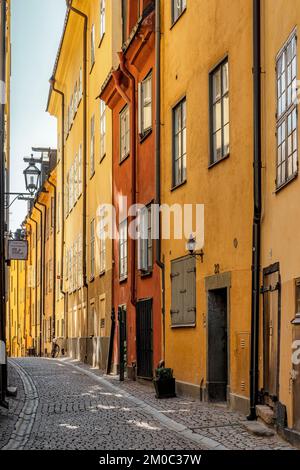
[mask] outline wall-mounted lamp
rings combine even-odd
[[[196,252],[196,238],[191,234],[187,242],[187,249],[189,252],[191,256],[195,256],[195,257],[199,256],[201,260],[201,263],[203,263],[203,260],[204,252],[202,248],[199,252]]]

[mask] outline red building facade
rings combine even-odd
[[[154,259],[155,240],[152,240],[153,214],[151,216],[151,205],[155,200],[155,73],[155,1],[123,1],[123,47],[119,54],[120,64],[117,70],[112,71],[101,91],[100,97],[112,111],[113,119],[113,202],[116,212],[116,235],[113,244],[113,273],[112,300],[115,319],[115,329],[112,361],[114,371],[120,371],[121,380],[126,372],[129,378],[141,377],[152,378],[154,369],[161,359],[161,300],[160,271]],[[129,234],[136,222],[141,235],[136,239]],[[138,204],[138,211],[129,208]]]

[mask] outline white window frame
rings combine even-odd
[[[139,101],[139,132],[142,136],[149,131],[152,127],[152,121],[153,117],[152,112],[152,73],[150,73],[143,81],[139,83],[138,87]],[[145,115],[147,108],[150,108],[150,122],[146,123]],[[145,90],[147,89],[149,82],[150,84],[150,95],[146,96]]]
[[[90,277],[92,280],[95,276],[95,219],[92,219],[90,225]]]
[[[100,99],[100,160],[102,160],[106,154],[106,105],[104,101]]]
[[[173,172],[173,188],[185,182],[187,175],[187,136],[186,119],[187,105],[186,96],[173,108]],[[176,126],[176,121],[178,111],[179,113],[178,126]]]
[[[78,197],[80,197],[82,193],[82,145],[80,144],[78,152],[78,181],[79,189],[78,187],[79,192]]]
[[[94,175],[95,171],[95,116],[94,114],[91,118],[90,127],[90,177],[92,177]]]
[[[129,119],[130,121],[129,107],[127,104],[122,110],[120,113],[119,119],[120,125],[119,123],[120,131],[120,161],[122,161],[127,158],[130,152],[130,124]]]
[[[124,280],[127,278],[128,272],[128,248],[127,219],[124,219],[119,225],[119,277],[120,281]]]
[[[100,214],[99,229],[99,254],[100,274],[104,273],[106,269],[106,237],[105,216],[105,209],[101,208]]]
[[[91,48],[90,52],[91,56],[91,69],[95,63],[95,50],[96,52],[95,43],[95,24],[92,24],[91,29]]]
[[[100,41],[101,41],[105,33],[105,23],[106,21],[105,16],[106,4],[105,0],[100,0]]]
[[[297,95],[297,37],[295,29],[286,42],[277,56],[276,61],[277,105],[277,112],[276,133],[277,137],[276,178],[276,189],[280,188],[293,179],[298,174],[298,118]]]
[[[141,272],[146,273],[150,273],[153,268],[153,251],[152,228],[152,215],[151,204],[147,205],[139,211],[139,226],[138,249],[138,268]]]
[[[172,23],[175,23],[186,9],[186,0],[172,0]]]

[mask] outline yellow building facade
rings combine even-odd
[[[171,239],[162,240],[162,256],[165,266],[165,359],[167,366],[173,368],[179,392],[188,393],[203,400],[228,402],[233,407],[249,412],[249,374],[250,360],[252,219],[253,215],[252,190],[253,147],[252,100],[252,2],[222,0],[200,2],[194,1],[181,2],[177,9],[172,9],[169,2],[162,2],[162,35],[161,44],[162,66],[161,114],[162,118],[161,167],[161,203],[171,206],[178,203],[183,210],[185,204],[204,205],[204,239],[203,256],[189,256],[187,241],[195,229],[176,240],[174,229],[181,220],[181,215],[171,226]]]
[[[10,300],[6,326],[8,333],[8,338],[7,347],[10,355],[17,357],[21,357],[25,355],[26,342],[25,339],[25,261],[17,261],[15,260],[11,262],[10,268],[9,297]]]
[[[287,426],[296,432],[300,431],[300,373],[297,357],[297,344],[299,349],[300,332],[299,317],[300,306],[299,301],[300,255],[298,238],[299,208],[298,204],[300,185],[298,176],[299,154],[298,150],[299,134],[298,112],[299,96],[299,84],[297,80],[299,72],[299,43],[297,36],[300,25],[300,2],[265,0],[262,4],[262,30],[263,34],[262,55],[262,90],[263,108],[262,117],[263,125],[262,178],[263,211],[262,216],[262,252],[261,257],[262,277],[261,281],[262,289],[260,315],[260,327],[261,335],[259,360],[261,402],[273,412],[275,421],[277,415],[282,417],[281,427]]]
[[[96,97],[101,86],[117,59],[116,53],[121,44],[121,10],[118,2],[80,1],[72,1],[67,13],[61,42],[53,72],[47,110],[57,118],[58,135],[57,196],[57,221],[58,231],[56,247],[56,260],[60,294],[57,288],[56,319],[58,326],[58,335],[64,348],[73,356],[105,368],[110,330],[111,302],[111,270],[112,260],[110,240],[101,241],[97,235],[102,228],[105,215],[100,205],[111,203],[112,184],[111,177],[112,140],[111,113]]]

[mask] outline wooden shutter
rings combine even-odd
[[[194,257],[185,258],[184,265],[184,281],[185,289],[184,287],[185,292],[184,297],[184,324],[195,324],[196,320],[196,261]]]
[[[175,326],[181,324],[183,319],[184,304],[183,289],[183,267],[184,265],[183,260],[177,260],[172,262],[171,267],[171,324]]]

